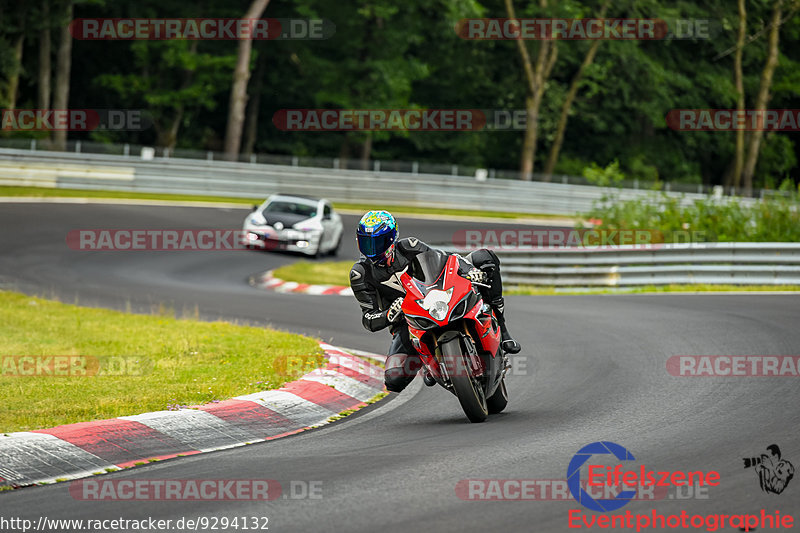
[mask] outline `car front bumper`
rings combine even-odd
[[[278,230],[259,227],[261,228],[244,228],[248,245],[266,250],[281,250],[297,252],[313,255],[317,252],[321,232],[316,231],[310,232],[302,232],[295,230]]]

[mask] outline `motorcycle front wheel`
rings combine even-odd
[[[461,346],[461,341],[458,336],[439,346],[451,381],[463,411],[471,422],[476,423],[485,421],[488,416],[488,410],[486,398],[482,387],[477,378],[473,376]]]

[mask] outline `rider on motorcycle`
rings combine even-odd
[[[401,274],[410,269],[409,275],[415,275],[413,257],[422,252],[436,251],[414,237],[398,239],[397,223],[392,215],[386,211],[369,211],[360,220],[356,231],[358,246],[362,256],[353,266],[350,272],[350,282],[352,290],[362,309],[362,322],[365,328],[374,332],[389,327],[393,336],[386,361],[385,382],[388,391],[401,392],[412,380],[416,374],[408,368],[419,369],[421,365],[418,354],[411,344],[407,326],[402,319],[401,306],[405,293],[400,280]],[[480,249],[472,252],[459,261],[459,274],[474,282],[488,284],[489,288],[478,287],[484,300],[492,307],[501,331],[502,347],[506,353],[517,354],[522,348],[509,334],[504,317],[504,303],[498,257],[489,249]],[[436,383],[431,376],[425,375],[425,384],[431,386]]]

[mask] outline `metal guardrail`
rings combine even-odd
[[[598,248],[569,248],[526,250],[495,250],[501,261],[504,283],[512,285],[534,285],[564,287],[572,286],[591,287],[632,287],[646,285],[691,284],[764,285],[800,285],[800,243],[692,243],[640,246],[632,245]]]
[[[143,159],[137,156],[36,151],[0,148],[0,185],[33,186],[97,190],[131,191],[194,195],[206,195],[262,199],[272,193],[302,194],[327,198],[333,202],[394,204],[421,207],[570,215],[590,211],[594,202],[611,193],[621,200],[647,197],[650,191],[554,183],[496,179],[479,180],[461,176],[333,169],[268,164],[165,158]],[[709,196],[704,194],[666,192],[671,196],[682,197],[684,203]],[[748,198],[722,197],[721,201],[737,201],[750,205],[756,200]]]

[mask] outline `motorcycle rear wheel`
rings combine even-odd
[[[460,404],[465,414],[472,423],[479,423],[485,421],[489,414],[486,399],[482,386],[472,374],[461,346],[460,338],[456,337],[440,346],[443,358],[446,363],[449,375]]]
[[[505,378],[503,378],[494,393],[487,400],[488,413],[495,414],[502,412],[508,404],[508,395],[505,382]]]

